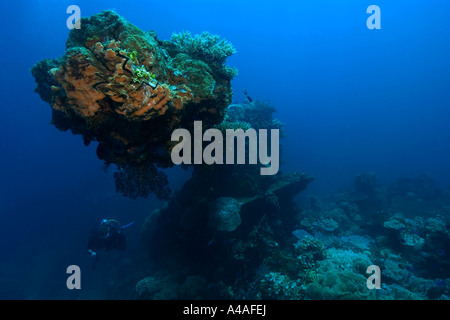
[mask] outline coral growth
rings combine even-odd
[[[173,33],[171,38],[176,50],[182,53],[185,53],[196,58],[212,64],[215,70],[226,76],[231,78],[237,75],[237,70],[224,65],[226,59],[236,53],[236,50],[233,45],[224,39],[222,39],[217,35],[213,35],[208,32],[204,32],[198,35],[192,36],[190,32],[181,32],[179,33]]]
[[[153,212],[148,218],[142,232],[144,250],[151,261],[157,261],[161,266],[148,274],[136,288],[141,296],[155,298],[154,292],[142,291],[143,287],[153,288],[154,274],[165,273],[165,265],[183,265],[183,271],[189,275],[199,274],[205,278],[208,284],[208,290],[202,292],[202,298],[251,299],[277,298],[282,299],[298,299],[304,297],[304,286],[314,275],[317,260],[323,259],[323,247],[319,241],[310,238],[293,247],[292,241],[295,237],[286,233],[292,226],[298,210],[293,201],[294,196],[305,189],[314,178],[300,172],[280,173],[274,176],[262,176],[255,172],[255,167],[250,165],[238,166],[196,166],[191,179],[187,181],[181,190],[168,202],[166,207]],[[281,123],[272,118],[274,110],[268,103],[252,102],[228,108],[225,120],[235,124],[237,119],[255,128],[264,124],[274,124],[282,127]],[[180,274],[178,282],[178,287],[184,281]],[[244,117],[240,118],[237,110],[244,112]],[[167,273],[160,278],[171,275]]]
[[[376,215],[366,211],[367,202],[361,201],[362,197],[355,196],[356,188],[322,199],[315,197],[311,199],[309,207],[301,210],[292,204],[292,197],[300,188],[293,188],[295,181],[305,187],[305,177],[295,180],[283,174],[263,188],[264,192],[254,191],[253,196],[238,201],[242,204],[240,212],[241,222],[232,232],[221,232],[209,227],[206,222],[215,201],[223,196],[223,189],[206,197],[193,198],[189,196],[201,183],[187,183],[178,195],[176,203],[171,201],[167,207],[152,215],[143,237],[150,248],[156,242],[162,249],[149,260],[184,265],[184,273],[195,275],[200,274],[206,282],[208,289],[201,292],[201,298],[228,299],[280,299],[389,300],[449,299],[450,289],[449,256],[447,252],[450,242],[448,222],[445,218],[450,202],[450,192],[429,184],[415,195],[408,194],[414,180],[418,184],[429,179],[404,179],[389,185],[379,185],[372,173],[354,178],[366,185],[357,191],[378,200],[383,205]],[[381,273],[381,288],[369,290],[367,268],[372,265],[380,266]],[[417,198],[430,195],[430,189],[435,198],[422,208],[422,215],[408,212],[408,208],[414,208]],[[179,294],[179,289],[185,282],[185,274],[179,274],[175,291]],[[335,221],[339,227],[329,231],[329,221]],[[168,239],[167,234],[177,234],[179,239]],[[414,190],[420,190],[420,185],[415,185]],[[400,213],[392,208],[403,208]],[[194,176],[193,180],[198,180],[201,176]],[[208,260],[208,266],[200,262]]]
[[[241,205],[236,199],[229,197],[221,197],[216,199],[211,206],[209,218],[209,225],[213,228],[219,231],[226,231],[230,232],[235,230],[241,223],[241,219],[240,215]]]
[[[108,164],[116,164],[120,171],[118,181],[149,176],[155,173],[155,166],[165,168],[173,165],[170,159],[170,151],[173,146],[170,137],[172,131],[179,127],[190,129],[194,120],[202,120],[205,129],[221,123],[226,108],[230,102],[232,94],[230,81],[233,75],[222,71],[230,69],[223,65],[227,57],[235,52],[228,42],[218,37],[204,34],[193,38],[190,43],[178,41],[174,36],[175,43],[160,41],[154,32],[144,32],[112,11],[105,11],[88,18],[82,18],[83,28],[71,30],[67,43],[65,55],[59,59],[41,61],[35,65],[32,71],[37,83],[36,91],[43,100],[51,104],[53,115],[52,123],[60,130],[70,130],[75,134],[82,134],[85,144],[98,141],[97,155]],[[148,192],[164,189],[166,182],[164,178],[146,179],[129,183],[123,183],[117,189],[127,195],[147,196]],[[128,186],[140,185],[139,189],[148,191],[138,192],[123,189]],[[159,171],[156,176],[160,177],[165,174]],[[144,187],[143,182],[152,184]],[[133,173],[140,170],[139,176]],[[131,170],[129,174],[122,173]]]
[[[308,285],[306,289],[306,294],[310,299],[317,300],[362,300],[375,299],[376,295],[375,292],[368,290],[366,286],[366,279],[364,276],[348,271],[343,271],[329,270],[316,281]]]
[[[132,166],[126,170],[122,169],[114,173],[114,175],[116,190],[125,196],[134,199],[138,197],[147,197],[150,193],[154,193],[161,199],[169,199],[170,191],[167,186],[168,184],[167,177],[159,172],[152,164],[145,166]]]
[[[192,176],[174,196],[170,198],[167,177],[158,168],[170,168],[171,134],[176,127],[192,130],[194,120],[201,120],[204,128],[235,129],[283,129],[283,124],[272,116],[275,110],[269,103],[248,98],[248,102],[231,104],[231,80],[237,71],[225,65],[226,59],[236,52],[230,43],[206,32],[195,36],[187,32],[173,34],[172,41],[160,41],[154,32],[143,32],[112,11],[106,11],[83,20],[83,29],[71,31],[65,55],[59,59],[40,61],[31,71],[37,82],[36,92],[52,107],[53,124],[60,130],[69,130],[82,136],[85,143],[98,142],[97,154],[105,163],[118,166],[115,175],[116,189],[131,198],[146,197],[151,193],[168,200],[163,207],[152,212],[146,219],[141,236],[141,258],[139,271],[121,279],[121,287],[115,291],[128,292],[141,299],[450,299],[450,236],[447,218],[450,212],[450,190],[439,188],[428,175],[400,179],[388,185],[380,185],[374,172],[356,176],[351,189],[322,199],[311,197],[309,204],[301,209],[294,199],[314,178],[300,172],[282,173],[272,176],[261,176],[255,166],[197,165]],[[374,290],[367,287],[367,266],[380,266],[382,287]]]
[[[227,107],[227,111],[223,121],[218,127],[220,129],[229,129],[241,128],[245,130],[250,127],[257,130],[260,129],[268,129],[266,130],[276,129],[280,130],[280,137],[284,137],[283,124],[277,119],[273,118],[273,114],[277,110],[267,101],[254,100],[256,101],[247,102],[239,104],[232,104]]]

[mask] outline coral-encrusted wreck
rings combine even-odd
[[[154,210],[147,218],[142,228],[140,263],[136,264],[137,271],[126,279],[122,277],[118,290],[122,294],[135,283],[136,299],[273,299],[276,291],[274,286],[283,287],[289,293],[284,297],[301,298],[302,294],[298,270],[311,269],[313,262],[321,257],[322,247],[312,239],[302,244],[298,250],[292,251],[292,242],[297,240],[291,232],[295,230],[300,209],[293,200],[295,196],[307,188],[314,178],[301,172],[279,173],[275,175],[259,175],[259,167],[249,164],[236,165],[198,165],[194,167],[192,176],[184,185],[161,209]],[[268,102],[254,100],[229,106],[223,122],[216,127],[220,130],[243,127],[277,129],[283,132],[283,123],[272,117],[275,110]],[[289,273],[279,275],[275,285],[267,277],[281,269],[291,269]],[[296,261],[299,256],[304,259]]]
[[[37,82],[36,93],[52,106],[52,122],[58,129],[82,135],[86,145],[93,141],[98,141],[97,155],[108,164],[116,164],[119,170],[115,175],[117,189],[129,197],[145,196],[153,192],[161,198],[168,198],[167,177],[155,167],[166,168],[172,166],[170,151],[173,146],[170,138],[173,130],[180,127],[190,129],[195,119],[202,120],[204,126],[211,127],[222,122],[225,110],[232,99],[231,81],[237,70],[224,65],[225,59],[236,51],[227,41],[206,33],[193,37],[188,33],[173,34],[172,41],[160,41],[154,32],[144,32],[112,11],[105,11],[88,18],[83,18],[81,22],[82,28],[72,30],[66,45],[66,53],[62,58],[42,61],[36,64],[31,71]]]

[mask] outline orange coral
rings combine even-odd
[[[116,113],[127,117],[135,121],[145,121],[165,114],[169,111],[173,114],[171,126],[175,125],[180,119],[175,115],[182,111],[187,103],[192,102],[198,103],[207,97],[195,96],[189,87],[187,78],[173,68],[168,68],[166,74],[168,83],[160,83],[155,80],[147,81],[135,81],[132,62],[127,56],[127,51],[120,48],[121,41],[112,40],[105,43],[91,42],[90,53],[82,52],[69,56],[64,66],[51,72],[64,90],[72,109],[78,114],[84,117],[93,117],[101,108],[99,101],[107,97],[118,104],[113,109]],[[145,52],[144,57],[144,65],[153,66],[155,57],[151,52]],[[66,107],[62,104],[56,101],[53,108],[61,110]],[[208,109],[212,114],[218,111],[214,109]],[[55,86],[51,89],[57,92],[59,87]]]
[[[92,117],[100,108],[97,101],[106,97],[103,93],[96,90],[91,84],[103,81],[97,74],[97,69],[87,61],[85,54],[77,54],[72,57],[72,60],[61,67],[54,73],[57,80],[61,85],[64,90],[68,100],[73,105],[72,108],[76,113],[84,117]],[[57,104],[55,107],[57,110],[65,107]]]
[[[37,82],[36,91],[44,101],[49,102],[53,108],[52,122],[58,129],[82,135],[85,145],[94,140],[98,142],[97,156],[108,164],[117,164],[120,169],[119,190],[129,189],[129,180],[137,176],[139,193],[146,196],[149,192],[155,192],[160,196],[166,196],[164,176],[159,174],[154,166],[169,167],[173,164],[168,152],[173,144],[170,138],[170,131],[179,127],[189,127],[196,116],[211,126],[222,121],[222,112],[231,100],[231,78],[223,73],[212,61],[202,61],[179,46],[169,42],[159,40],[155,32],[144,32],[112,11],[106,11],[89,18],[83,18],[83,28],[72,30],[67,41],[66,54],[58,59],[46,59],[36,64],[31,71]],[[145,173],[140,167],[147,168]],[[146,180],[143,184],[142,177]]]
[[[122,136],[118,133],[114,131],[113,131],[110,133],[111,137],[112,137],[117,140],[121,142],[122,144],[127,145],[129,144],[129,140],[126,138]]]
[[[154,114],[160,115],[164,114],[167,109],[166,105],[170,99],[169,89],[167,85],[158,85],[155,89],[144,83],[139,91],[132,92],[129,94],[131,99],[135,103],[126,105],[129,107],[130,114],[128,114],[132,117],[141,117],[145,120],[151,119]]]

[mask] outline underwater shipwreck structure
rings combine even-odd
[[[117,191],[130,198],[146,197],[153,193],[165,202],[164,207],[150,212],[141,230],[140,256],[133,262],[112,267],[111,298],[160,299],[450,299],[450,226],[446,219],[450,214],[450,189],[439,188],[425,175],[381,186],[372,172],[355,177],[351,190],[323,198],[311,197],[309,206],[300,209],[293,198],[306,188],[313,178],[301,172],[279,173],[275,175],[260,175],[259,165],[194,165],[192,176],[179,191],[171,193],[164,169],[172,167],[171,152],[175,145],[171,138],[171,133],[179,127],[194,132],[194,121],[202,121],[203,129],[278,129],[283,137],[283,124],[273,117],[275,110],[268,102],[249,99],[241,103],[232,103],[231,80],[238,72],[224,63],[236,51],[229,42],[207,32],[193,36],[187,32],[173,34],[171,41],[161,41],[153,31],[144,32],[111,10],[81,20],[82,28],[70,31],[65,56],[55,59],[47,59],[37,63],[32,70],[37,84],[36,92],[52,107],[52,123],[58,129],[82,136],[85,144],[98,143],[97,155],[105,164],[118,168],[114,175]],[[376,290],[368,290],[366,269],[373,264],[382,269],[382,287]]]
[[[243,298],[241,293],[234,295],[231,288],[236,273],[245,274],[262,263],[269,251],[283,247],[284,236],[296,209],[292,200],[295,195],[305,189],[313,178],[299,172],[269,176],[261,176],[257,167],[250,165],[195,165],[192,177],[177,194],[172,194],[168,186],[167,176],[160,170],[174,166],[169,155],[175,143],[171,141],[171,133],[179,127],[192,131],[194,121],[202,121],[204,129],[215,128],[223,132],[227,129],[278,129],[282,134],[283,124],[272,117],[275,110],[268,102],[250,100],[240,104],[230,104],[232,96],[231,81],[238,71],[226,65],[226,58],[235,53],[233,46],[228,42],[206,32],[193,36],[188,31],[173,35],[171,41],[160,41],[154,31],[145,32],[134,26],[113,11],[106,11],[81,21],[82,28],[72,30],[66,45],[66,54],[60,58],[43,60],[35,65],[31,71],[37,82],[36,91],[42,99],[50,104],[52,111],[52,123],[57,129],[82,136],[85,146],[94,141],[98,143],[97,155],[107,165],[115,165],[117,170],[114,174],[117,191],[130,198],[145,197],[152,193],[167,202],[167,206],[150,214],[142,230],[142,249],[145,257],[158,262],[157,266],[142,269],[136,273],[140,278],[130,277],[121,281],[137,283],[133,295],[138,298],[188,298],[196,295],[191,290],[171,290],[166,285],[163,292],[151,289],[168,276],[186,279],[192,288],[205,281],[216,284],[206,286],[200,296],[207,298]],[[141,275],[157,274],[158,267],[168,272],[159,277]],[[174,269],[183,264],[182,272]]]

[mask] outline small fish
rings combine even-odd
[[[243,91],[244,94],[247,98],[250,103],[254,100],[248,95],[248,93],[246,89],[245,88]]]

